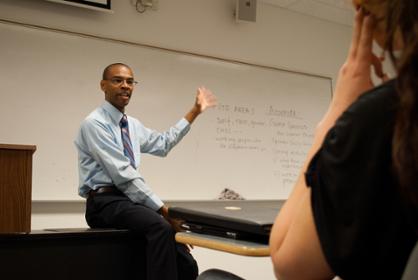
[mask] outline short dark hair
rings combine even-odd
[[[122,66],[127,68],[131,70],[131,68],[127,65],[123,63],[113,63],[109,65],[103,70],[102,77],[103,80],[106,80],[109,72],[114,66]]]

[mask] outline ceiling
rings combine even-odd
[[[351,0],[259,0],[265,3],[274,5],[279,6],[285,9],[325,20],[334,22],[340,24],[351,26],[352,24],[354,14],[354,10],[351,3]]]

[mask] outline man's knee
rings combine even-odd
[[[150,232],[153,234],[161,237],[172,238],[174,239],[175,232],[173,228],[169,222],[163,218],[160,219],[154,223],[152,225],[150,228]]]

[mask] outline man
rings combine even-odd
[[[216,99],[210,91],[204,88],[198,88],[195,104],[192,109],[179,122],[164,133],[160,133],[145,127],[138,120],[125,115],[125,108],[129,102],[136,82],[129,66],[121,63],[114,63],[105,68],[100,86],[105,95],[105,101],[103,105],[92,112],[82,123],[75,142],[79,155],[79,174],[80,180],[79,195],[87,199],[86,208],[86,221],[91,228],[103,227],[124,228],[129,229],[145,239],[147,264],[146,265],[148,279],[162,280],[167,279],[196,279],[198,272],[197,264],[185,246],[176,243],[174,238],[176,223],[168,217],[167,207],[145,182],[138,170],[141,152],[161,156],[165,156],[183,137],[190,130],[190,125],[198,115],[207,109],[216,105]]]

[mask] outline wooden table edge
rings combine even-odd
[[[178,232],[175,237],[177,242],[185,244],[188,244],[200,247],[222,251],[239,255],[247,256],[262,257],[270,256],[269,248],[268,245],[263,246],[259,244],[255,243],[256,247],[251,247],[251,242],[241,242],[243,243],[239,245],[239,241],[235,243],[232,242],[236,240],[229,240],[226,238],[224,238],[226,242],[216,239],[212,239],[208,238],[203,235],[193,234],[189,234],[186,232]],[[248,246],[244,245],[248,243]]]

